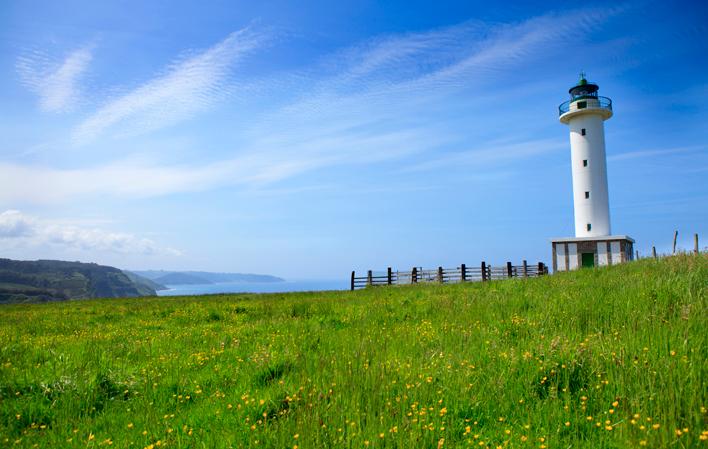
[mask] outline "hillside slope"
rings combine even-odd
[[[135,283],[124,273],[116,268],[89,263],[71,262],[51,260],[23,261],[0,259],[0,303],[59,301],[69,299],[151,296],[156,294],[155,290],[146,285]]]
[[[526,280],[519,279],[470,284],[372,288],[353,292],[334,292],[129,299],[7,306],[0,308],[0,443],[14,447],[97,447],[268,448],[372,447],[411,448],[631,448],[704,447],[708,438],[708,258],[704,255],[640,261],[620,266],[585,270]]]
[[[125,275],[133,282],[141,286],[147,287],[148,289],[156,291],[161,290],[166,290],[167,288],[166,286],[151,279],[144,277],[140,275],[126,270],[122,270]]]

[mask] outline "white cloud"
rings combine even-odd
[[[39,103],[42,110],[50,112],[60,112],[70,110],[76,107],[81,95],[79,83],[92,59],[92,50],[89,46],[71,52],[61,63],[55,63],[42,52],[32,52],[19,57],[16,66],[22,80],[25,85],[39,96]]]
[[[207,109],[228,95],[228,78],[234,63],[262,44],[263,37],[246,29],[231,34],[221,42],[205,51],[179,62],[174,63],[164,74],[158,76],[132,91],[115,99],[110,100],[84,121],[74,130],[73,137],[76,142],[83,143],[92,140],[111,128],[117,133],[133,135],[157,129],[177,123]]]
[[[81,250],[112,252],[126,254],[137,254],[150,255],[157,254],[175,256],[182,254],[176,249],[159,247],[154,241],[127,233],[112,232],[96,228],[88,228],[57,222],[49,221],[26,215],[16,210],[7,210],[0,214],[0,242],[11,242],[16,245],[31,247],[43,245],[49,245]]]
[[[16,238],[31,236],[34,232],[35,222],[30,218],[25,216],[20,212],[16,210],[8,210],[0,214],[0,239],[5,238]]]

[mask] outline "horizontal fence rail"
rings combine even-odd
[[[459,267],[451,268],[424,269],[420,267],[414,267],[410,270],[406,271],[393,270],[389,267],[385,272],[375,272],[369,269],[365,276],[357,276],[356,272],[352,270],[350,286],[351,290],[372,286],[401,285],[423,283],[447,283],[474,282],[515,278],[537,277],[548,273],[548,268],[544,263],[540,262],[530,265],[524,260],[521,265],[514,265],[510,262],[501,266],[492,266],[483,262],[478,266],[468,266],[462,263]]]

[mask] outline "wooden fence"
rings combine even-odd
[[[351,290],[372,286],[397,285],[423,283],[450,283],[484,281],[516,278],[535,277],[548,274],[548,267],[541,262],[529,265],[524,259],[521,265],[513,265],[510,261],[502,266],[491,266],[482,261],[479,266],[471,267],[464,264],[455,268],[446,268],[440,267],[430,270],[426,270],[419,267],[414,267],[409,271],[394,271],[389,267],[385,273],[375,273],[368,269],[366,276],[357,276],[354,270],[351,274]]]

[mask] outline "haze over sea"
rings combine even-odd
[[[344,290],[349,287],[347,280],[338,280],[329,279],[325,280],[295,280],[279,282],[237,282],[202,284],[170,285],[168,290],[162,290],[157,292],[159,296],[176,296],[210,294],[229,293],[270,293],[312,291],[337,290]]]

